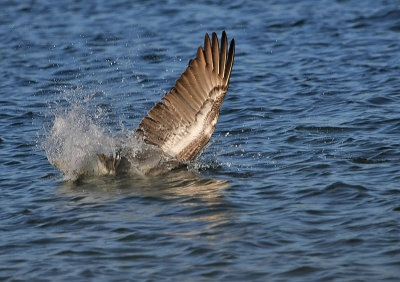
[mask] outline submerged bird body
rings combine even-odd
[[[115,155],[98,154],[89,159],[79,174],[84,175],[111,175],[123,173],[157,174],[172,169],[193,159],[208,142],[215,129],[218,119],[221,106],[227,93],[234,60],[235,42],[231,39],[229,50],[227,36],[223,31],[220,46],[217,35],[213,32],[212,39],[206,33],[204,41],[204,48],[199,47],[195,58],[189,61],[188,67],[176,82],[174,87],[148,113],[143,119],[136,130],[136,136],[144,145],[141,150],[135,150],[123,146]],[[62,165],[55,163],[63,171]]]

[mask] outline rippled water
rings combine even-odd
[[[400,276],[400,40],[400,9],[398,1],[251,1],[231,1],[187,3],[176,1],[72,1],[68,2],[42,1],[2,1],[0,12],[0,211],[0,280],[172,280],[213,280],[397,281]],[[236,58],[229,91],[223,106],[217,128],[208,147],[188,170],[179,170],[160,177],[89,178],[76,182],[65,181],[64,176],[49,163],[42,145],[57,117],[68,117],[72,112],[72,121],[65,133],[84,141],[93,136],[80,130],[90,124],[104,136],[115,136],[135,128],[146,113],[173,85],[202,41],[205,32],[223,31],[236,40]]]

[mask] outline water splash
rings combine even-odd
[[[107,110],[104,110],[104,105],[109,105],[109,101],[101,104],[103,106],[96,106],[95,102],[102,98],[103,91],[88,92],[84,89],[78,88],[71,90],[64,90],[62,99],[56,102],[56,108],[49,107],[52,120],[45,129],[40,145],[44,150],[50,163],[63,172],[65,180],[75,180],[85,175],[105,175],[104,166],[99,160],[98,155],[103,154],[113,160],[118,157],[122,161],[117,164],[119,172],[131,174],[161,174],[182,164],[167,155],[159,148],[145,143],[136,131],[126,130],[120,120],[121,129],[117,136],[108,124],[116,124],[114,120],[110,122]],[[220,166],[215,155],[203,154],[212,142],[205,146],[195,159],[186,165],[189,170],[197,172]],[[124,166],[122,160],[128,161]]]
[[[178,161],[172,159],[164,153],[157,147],[145,143],[139,135],[134,131],[127,130],[123,129],[118,135],[112,135],[105,125],[104,119],[107,119],[101,109],[92,110],[91,97],[85,99],[69,97],[66,101],[67,105],[57,107],[54,111],[54,118],[49,128],[45,131],[43,140],[40,145],[44,150],[49,161],[52,164],[63,172],[65,180],[76,180],[82,176],[92,176],[110,174],[116,173],[116,171],[109,171],[104,167],[104,163],[100,161],[98,155],[103,154],[108,158],[118,163],[118,173],[125,173],[138,175],[153,174],[159,174],[170,170],[179,165]]]
[[[106,133],[105,128],[101,126],[99,119],[91,115],[88,110],[87,101],[83,103],[79,104],[75,101],[74,102],[68,101],[69,105],[66,109],[57,109],[54,114],[54,120],[50,129],[45,132],[44,139],[41,144],[49,161],[63,171],[66,180],[75,180],[84,168],[96,157],[98,153],[107,154],[115,154],[116,146],[116,139]],[[102,114],[97,113],[97,117]]]

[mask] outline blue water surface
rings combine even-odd
[[[143,280],[192,281],[398,281],[400,273],[400,8],[398,0],[376,1],[337,0],[307,1],[138,1],[6,1],[0,4],[0,280],[99,281]],[[224,31],[236,41],[236,57],[228,94],[222,107],[219,122],[209,145],[189,168],[154,177],[100,177],[71,182],[49,163],[42,145],[56,118],[78,108],[84,112],[83,116],[111,136],[135,129],[143,116],[173,85],[203,42],[204,34]],[[69,134],[79,136],[72,123]]]

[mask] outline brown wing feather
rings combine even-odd
[[[162,102],[157,103],[149,112],[147,116],[141,121],[137,130],[146,142],[157,146],[170,156],[183,160],[190,160],[206,145],[215,129],[219,114],[220,107],[225,97],[228,87],[234,60],[235,43],[232,38],[228,52],[227,34],[223,30],[220,49],[217,35],[213,33],[211,42],[208,34],[205,35],[204,48],[198,47],[196,58],[190,61],[186,70],[176,82],[175,87],[162,98]]]

